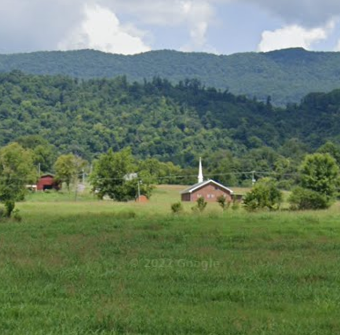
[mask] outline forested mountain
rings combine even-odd
[[[186,80],[175,85],[166,80],[158,79],[143,83],[128,83],[125,77],[81,81],[67,77],[37,76],[14,71],[8,74],[0,74],[0,147],[24,135],[39,134],[50,142],[62,153],[73,152],[85,158],[92,158],[112,147],[115,151],[131,145],[134,155],[141,157],[153,157],[166,161],[172,161],[183,166],[190,166],[199,154],[207,156],[219,150],[231,152],[236,156],[241,156],[250,150],[263,147],[280,150],[293,140],[305,151],[315,149],[328,140],[340,143],[340,89],[327,94],[313,93],[305,97],[300,105],[292,104],[285,109],[273,107],[269,100],[265,103],[247,99],[243,96],[236,96],[226,91],[220,91],[213,88],[206,89],[196,80]],[[295,149],[287,148],[288,155],[292,156]]]
[[[154,77],[165,78],[175,84],[188,78],[200,80],[205,86],[224,90],[229,89],[231,93],[239,95],[243,94],[251,98],[256,97],[264,102],[270,95],[274,105],[284,105],[290,102],[299,102],[302,97],[311,92],[326,92],[336,88],[340,88],[340,53],[332,52],[311,52],[298,48],[262,53],[246,53],[223,56],[201,53],[185,53],[174,51],[154,51],[132,56],[115,55],[89,50],[61,52],[39,52],[26,54],[0,55],[0,72],[7,72],[18,69],[27,73],[56,75],[57,74],[86,79],[95,78],[110,78],[125,75],[129,81],[137,81],[142,83],[145,79],[150,80]]]

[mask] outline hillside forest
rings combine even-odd
[[[0,55],[0,72],[9,72],[13,70],[20,70],[26,73],[44,75],[65,75],[74,78],[90,79],[99,78],[112,78],[126,74],[128,81],[143,83],[144,79],[151,80],[155,77],[165,78],[175,85],[180,81],[189,78],[196,78],[206,86],[229,91],[237,95],[245,95],[250,98],[256,97],[263,102],[270,96],[274,105],[284,106],[288,103],[299,103],[304,96],[311,92],[328,92],[339,87],[340,59],[340,52],[313,52],[298,48],[293,48],[263,53],[248,52],[229,55],[218,55],[203,53],[189,53],[167,50],[153,51],[135,55],[125,55],[110,54],[92,50],[37,52],[22,54]]]
[[[80,157],[90,164],[109,149],[118,152],[129,147],[134,157],[140,161],[149,160],[166,163],[163,167],[172,176],[167,183],[191,183],[196,181],[198,157],[203,157],[205,175],[231,186],[250,184],[253,176],[257,178],[268,176],[274,177],[282,188],[289,189],[296,181],[298,167],[306,154],[314,152],[328,152],[340,163],[339,131],[340,123],[340,89],[327,93],[311,93],[304,97],[300,104],[289,104],[284,108],[274,107],[269,96],[265,102],[234,95],[228,91],[205,87],[197,80],[184,80],[174,84],[167,80],[156,77],[150,81],[130,82],[124,76],[111,79],[97,79],[83,80],[60,76],[41,76],[24,74],[18,70],[7,74],[0,74],[0,147],[16,142],[35,151],[38,157],[35,162],[45,172],[53,172],[54,163],[59,155],[71,153]]]

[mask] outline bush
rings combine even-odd
[[[207,205],[207,203],[204,198],[205,197],[199,197],[196,202],[196,206],[192,207],[192,210],[195,211],[199,211],[201,213],[204,211]]]
[[[177,214],[183,212],[183,206],[181,202],[177,202],[171,205],[171,209],[174,214]]]
[[[309,210],[326,209],[330,207],[332,203],[326,196],[315,191],[308,189],[300,187],[296,187],[292,192],[288,200],[290,204],[290,208],[293,210]]]
[[[222,195],[217,198],[217,202],[218,202],[223,211],[223,212],[229,208],[231,203],[232,202],[227,201],[226,197]]]
[[[335,199],[337,193],[337,189],[339,185],[339,168],[335,159],[331,155],[327,154],[315,153],[317,154],[307,155],[301,165],[300,170],[301,186],[306,189],[312,190],[326,196],[329,199]]]
[[[253,211],[259,209],[278,210],[281,204],[283,198],[282,193],[276,186],[276,184],[274,180],[270,178],[264,178],[257,182],[251,191],[247,193],[244,199],[244,205],[247,211]]]
[[[5,208],[5,211],[4,216],[8,218],[10,218],[13,211],[15,207],[15,202],[11,200],[7,200],[7,202],[6,200],[4,204]]]

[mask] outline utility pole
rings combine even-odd
[[[140,182],[142,181],[138,180],[138,203],[140,200]]]
[[[38,163],[38,175],[40,178],[41,170],[41,165],[42,164]]]
[[[82,169],[82,184],[85,185],[85,171],[86,170]]]
[[[255,171],[250,172],[252,173],[252,185],[253,187],[256,182],[255,175]]]

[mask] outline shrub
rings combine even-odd
[[[325,209],[329,208],[332,203],[327,197],[327,196],[315,191],[308,189],[300,187],[296,187],[292,192],[288,200],[290,204],[290,208],[293,210],[309,210]]]
[[[222,195],[217,198],[217,202],[218,202],[223,211],[223,212],[229,208],[231,203],[232,202],[227,201],[226,197]]]
[[[183,206],[181,202],[177,202],[171,205],[171,209],[174,214],[177,214],[183,212]]]
[[[283,198],[282,193],[276,186],[276,184],[274,180],[270,178],[264,178],[258,181],[251,191],[247,193],[244,199],[244,205],[247,211],[253,211],[258,209],[262,209],[277,210],[280,206]]]
[[[337,193],[337,189],[339,185],[339,168],[336,161],[332,156],[328,154],[316,153],[317,154],[307,155],[304,160],[300,167],[301,186],[306,189],[312,190],[327,197],[329,199],[335,199]]]
[[[4,204],[5,208],[5,211],[4,216],[8,218],[10,218],[13,211],[15,207],[15,202],[11,200],[7,200],[7,202],[6,200]]]
[[[192,207],[192,210],[195,211],[199,211],[201,213],[204,211],[207,205],[207,203],[204,198],[205,197],[199,197],[196,202],[196,206]]]

